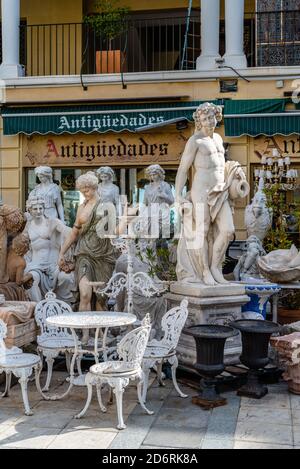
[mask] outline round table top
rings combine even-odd
[[[47,324],[58,327],[76,329],[102,328],[123,326],[133,324],[137,319],[135,315],[129,313],[121,312],[99,311],[100,312],[91,311],[89,312],[80,312],[68,313],[61,315],[53,316],[46,319]]]

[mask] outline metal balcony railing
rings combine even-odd
[[[201,28],[200,15],[191,19],[185,47],[186,17],[135,19],[128,20],[117,37],[109,41],[94,30],[90,25],[83,23],[47,24],[41,25],[20,25],[22,38],[21,51],[27,76],[68,75],[142,72],[182,70],[195,69],[196,61],[201,52]],[[244,46],[249,66],[280,66],[300,65],[300,11],[276,12],[245,14],[245,31]],[[221,56],[225,51],[225,24],[221,21],[220,40],[220,50]]]

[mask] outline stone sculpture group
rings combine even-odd
[[[144,173],[150,182],[145,186],[143,205],[140,210],[128,208],[121,195],[113,168],[105,167],[84,173],[76,179],[76,188],[83,197],[83,202],[78,208],[74,224],[71,228],[65,225],[61,187],[53,181],[53,170],[46,166],[36,168],[35,173],[40,183],[29,193],[25,216],[20,209],[0,205],[0,291],[7,299],[40,301],[51,289],[59,299],[71,305],[75,311],[107,310],[107,298],[94,292],[92,282],[101,282],[106,286],[115,272],[127,273],[127,256],[119,252],[109,236],[102,232],[109,225],[112,229],[109,235],[117,237],[125,234],[128,227],[128,215],[135,216],[135,231],[137,239],[137,248],[133,264],[134,273],[140,271],[153,277],[152,267],[145,254],[149,248],[155,253],[157,242],[170,233],[170,208],[175,206],[181,229],[177,250],[177,281],[170,286],[171,293],[162,297],[145,298],[137,291],[133,292],[133,311],[141,320],[148,311],[158,331],[161,318],[167,308],[178,305],[185,296],[189,297],[191,323],[208,322],[222,323],[237,318],[242,306],[249,300],[241,283],[228,283],[223,274],[223,265],[226,251],[235,231],[233,217],[235,200],[249,195],[249,185],[242,167],[238,162],[227,159],[222,138],[215,130],[222,117],[222,108],[211,103],[204,103],[199,106],[194,114],[195,128],[185,147],[178,170],[174,189],[165,179],[165,170],[157,164],[150,165]],[[240,259],[234,273],[236,281],[247,281],[254,278],[261,278],[263,268],[270,270],[278,260],[286,260],[292,252],[266,256],[262,243],[272,223],[272,214],[267,205],[262,181],[251,203],[245,210],[245,223],[248,235],[245,252]],[[127,306],[126,293],[117,297],[116,308],[125,311]],[[288,266],[300,271],[300,263],[298,255]],[[191,174],[190,191],[186,189],[187,180]],[[85,331],[82,340],[87,343],[89,332]],[[168,239],[164,245],[168,247]]]

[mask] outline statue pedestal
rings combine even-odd
[[[168,302],[168,309],[178,306],[183,298],[187,298],[189,303],[188,307],[189,313],[185,326],[186,328],[194,325],[203,324],[212,324],[225,325],[242,317],[241,312],[242,306],[248,302],[249,298],[245,292],[245,286],[233,284],[219,285],[211,287],[198,284],[187,284],[178,282],[171,285],[171,292],[165,296]],[[183,366],[191,369],[196,361],[196,351],[195,342],[192,337],[182,333],[177,348],[179,363]],[[238,364],[241,352],[241,344],[240,337],[236,336],[227,340],[225,346],[225,364]]]

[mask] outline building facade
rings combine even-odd
[[[298,98],[300,94],[300,0],[196,0],[192,2],[185,0],[122,0],[121,4],[131,9],[119,32],[109,41],[87,22],[86,18],[96,13],[95,2],[79,0],[2,0],[2,63],[0,67],[2,97],[0,186],[3,201],[24,208],[26,197],[35,184],[34,167],[49,164],[54,170],[54,177],[62,191],[67,222],[71,225],[81,197],[75,188],[75,180],[82,172],[105,165],[114,167],[121,192],[128,195],[131,202],[142,201],[145,182],[145,166],[157,162],[165,168],[167,181],[174,185],[176,172],[186,142],[193,131],[192,113],[201,102],[212,101],[224,106],[224,120],[218,129],[226,144],[229,157],[241,163],[253,188],[262,157],[271,155],[274,148],[284,157],[289,156],[295,168],[300,164],[300,116]],[[245,240],[244,217],[245,201],[240,201],[235,210],[236,239]],[[290,200],[300,201],[300,191],[289,193]]]

